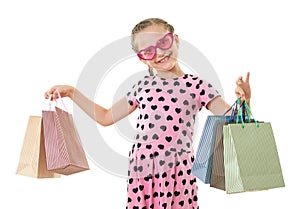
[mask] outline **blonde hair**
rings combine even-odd
[[[135,34],[139,33],[140,32],[146,28],[153,25],[160,25],[164,27],[164,28],[170,32],[174,33],[174,27],[166,21],[162,19],[158,18],[149,18],[140,22],[132,29],[131,36],[131,42],[132,48],[137,54],[138,50],[135,44]],[[149,67],[148,69],[149,73],[151,76],[154,75],[152,67],[148,66]]]

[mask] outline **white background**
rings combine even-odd
[[[59,179],[35,179],[15,174],[29,115],[39,115],[46,102],[42,94],[54,84],[64,84],[75,85],[84,66],[93,55],[103,47],[116,40],[129,35],[134,25],[143,19],[150,17],[161,17],[174,25],[177,35],[197,47],[208,59],[212,64],[222,83],[225,99],[229,103],[235,100],[234,90],[236,78],[240,75],[245,75],[247,71],[251,72],[252,99],[251,104],[254,115],[257,119],[271,122],[275,135],[283,171],[286,187],[272,190],[229,195],[198,182],[199,189],[198,193],[200,209],[219,208],[283,208],[288,204],[299,208],[299,180],[298,176],[299,142],[298,125],[299,113],[298,109],[299,101],[298,72],[300,68],[299,56],[300,54],[299,5],[297,0],[259,0],[243,1],[239,0],[181,1],[143,1],[139,0],[121,1],[71,1],[10,1],[0,2],[0,58],[1,122],[0,143],[1,176],[0,181],[1,195],[0,208],[125,208],[126,200],[126,180],[110,174],[98,167],[89,159],[91,170],[70,176],[65,176]],[[125,155],[130,147],[129,142],[123,141],[121,136],[115,133],[114,127],[108,127],[111,136],[108,143],[116,150]],[[114,94],[114,87],[118,87],[118,80],[111,78],[111,82],[104,86],[107,94],[97,97],[97,102],[106,107],[111,106],[111,98]],[[139,64],[139,69],[129,70],[128,62],[117,74],[121,80],[133,73],[147,68]],[[199,124],[197,128],[201,131],[207,110],[199,113]],[[71,101],[65,100],[69,108],[73,109]]]

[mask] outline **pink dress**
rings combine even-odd
[[[194,159],[192,143],[193,130],[196,114],[219,94],[209,83],[197,76],[187,74],[177,78],[166,79],[155,76],[147,76],[132,87],[131,91],[127,93],[127,99],[130,105],[134,105],[139,108],[140,114],[137,120],[137,128],[136,140],[129,154],[129,164],[127,186],[128,196],[126,209],[175,209],[179,208],[190,209],[197,209],[197,191],[196,178],[191,172],[192,164]]]

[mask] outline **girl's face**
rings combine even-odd
[[[135,43],[138,49],[142,56],[139,56],[141,61],[146,64],[159,71],[168,71],[172,70],[177,63],[178,49],[178,36],[170,33],[163,26],[157,25],[153,25],[146,28],[142,31],[135,35]],[[143,57],[147,59],[152,59],[150,60],[144,60]],[[154,56],[149,56],[150,53]]]

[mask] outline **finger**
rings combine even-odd
[[[241,86],[244,82],[241,80],[240,80],[236,82],[236,85]]]
[[[44,95],[45,99],[49,99],[51,95],[51,91],[48,91],[44,93]]]
[[[53,102],[54,101],[58,98],[58,94],[56,90],[56,88],[53,92],[52,97]]]
[[[241,85],[243,81],[242,76],[239,76],[237,80],[236,81],[236,85]]]
[[[245,82],[249,83],[250,72],[247,72],[247,73],[246,77]]]
[[[53,88],[50,89],[44,93],[45,98],[48,99],[51,97],[49,96],[53,94]]]
[[[58,88],[58,86],[53,86],[48,92],[48,96],[52,95],[51,96],[51,101],[53,101],[57,99],[58,98],[58,94],[57,91],[59,91]]]
[[[237,80],[238,81],[242,80],[243,79],[242,76],[239,76]]]
[[[235,91],[235,92],[238,97],[245,98],[245,94],[244,90],[240,87],[237,87]]]

